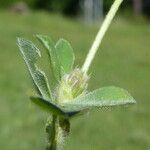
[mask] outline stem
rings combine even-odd
[[[107,30],[109,29],[107,28],[111,25],[110,24],[112,21],[119,7],[123,1],[124,0],[115,0],[110,9],[103,23],[102,24],[101,28],[99,30],[99,32],[98,32],[96,37],[90,49],[85,61],[83,65],[82,70],[85,73],[87,73],[91,64],[98,49]]]
[[[46,150],[57,150],[56,147],[57,149],[56,137],[57,127],[57,123],[56,125],[57,121],[57,116],[53,115],[52,118],[52,122],[49,122],[48,120],[46,127],[46,131],[48,136],[47,139],[47,143]]]
[[[53,114],[52,119],[51,123],[50,121],[47,122],[46,129],[47,134],[48,134],[46,150],[60,150],[64,144],[65,141],[67,136],[68,136],[70,129],[70,123],[68,119],[61,118],[58,116],[54,115]]]
[[[53,116],[52,125],[52,134],[51,132],[52,136],[51,143],[50,150],[57,150],[57,144],[56,139],[57,125],[57,118],[54,114]]]

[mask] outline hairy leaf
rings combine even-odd
[[[67,111],[65,110],[60,106],[54,103],[50,100],[49,99],[47,100],[41,97],[30,97],[31,101],[36,104],[36,105],[40,107],[44,110],[50,113],[51,114],[57,115],[62,117],[64,118],[68,118],[72,117],[80,112],[78,111]]]
[[[60,71],[62,76],[65,72],[65,74],[70,72],[72,69],[74,62],[75,57],[73,51],[73,50],[69,42],[63,39],[60,39],[56,44],[56,46],[55,46],[58,58],[60,64],[60,68],[61,69]]]
[[[111,86],[109,87],[105,87],[101,88],[89,93],[84,96],[79,97],[73,100],[66,100],[64,104],[63,103],[64,107],[69,108],[73,110],[77,111],[89,108],[96,107],[112,106],[116,106],[121,105],[131,104],[135,103],[135,101],[132,97],[126,90],[116,87]]]
[[[56,51],[54,41],[53,43],[52,39],[47,36],[41,35],[36,35],[37,38],[47,50],[47,52],[49,56],[50,62],[52,69],[52,71],[56,80],[59,81],[60,79],[60,66]]]
[[[19,48],[22,54],[28,68],[31,76],[33,80],[35,87],[39,94],[46,98],[50,98],[51,96],[50,90],[47,77],[46,77],[45,73],[38,68],[36,64],[37,61],[40,56],[41,58],[40,50],[31,42],[22,38],[18,38],[17,41]]]
[[[64,111],[55,104],[44,99],[40,97],[30,97],[31,101],[45,110],[52,114],[63,116],[65,116],[66,115]]]

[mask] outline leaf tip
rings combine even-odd
[[[22,40],[22,38],[18,37],[17,36],[16,41],[18,46],[19,46]]]

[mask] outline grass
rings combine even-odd
[[[87,150],[139,150],[148,150],[150,147],[150,111],[149,107],[150,103],[150,76],[150,41],[150,33],[149,22],[144,21],[141,23],[126,20],[118,18],[111,27],[104,40],[101,48],[98,52],[90,70],[92,74],[89,89],[90,90],[103,86],[114,85],[128,89],[137,101],[137,105],[135,106],[111,109],[103,108],[102,110],[94,111],[84,117],[72,120],[72,132],[65,146],[64,150],[74,150],[78,149]],[[50,15],[42,12],[38,13],[33,12],[25,15],[13,14],[2,11],[0,13],[0,69],[0,147],[4,150],[24,150],[45,149],[45,139],[44,126],[47,114],[44,113],[30,103],[28,96],[34,94],[29,76],[17,46],[16,43],[16,37],[24,37],[33,40],[32,35],[36,33],[46,34],[52,37],[56,41],[59,37],[63,37],[68,40],[69,40],[73,47],[77,58],[76,66],[81,66],[98,29],[98,27],[87,26],[77,20],[66,19],[58,15]],[[47,71],[48,66],[46,61],[44,61],[45,69]]]

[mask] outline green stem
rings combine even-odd
[[[47,138],[47,143],[46,150],[57,150],[57,143],[56,139],[57,129],[57,117],[58,116],[54,115],[52,117],[52,122],[48,121],[46,126]]]
[[[102,25],[99,30],[99,32],[98,32],[96,37],[91,47],[84,63],[82,69],[83,72],[87,73],[92,62],[98,49],[101,44],[103,38],[115,15],[118,10],[119,7],[123,1],[124,0],[115,0],[113,4],[110,9],[110,10],[107,15],[104,21],[103,21]]]
[[[57,150],[57,143],[56,139],[57,129],[57,116],[53,115],[52,126],[52,136],[51,143],[50,150]]]
[[[50,121],[52,122],[48,121],[46,127],[46,131],[48,135],[48,138],[46,150],[60,150],[64,144],[66,138],[69,134],[70,128],[70,123],[68,119],[60,118],[58,116],[54,115],[52,117],[52,121]]]

